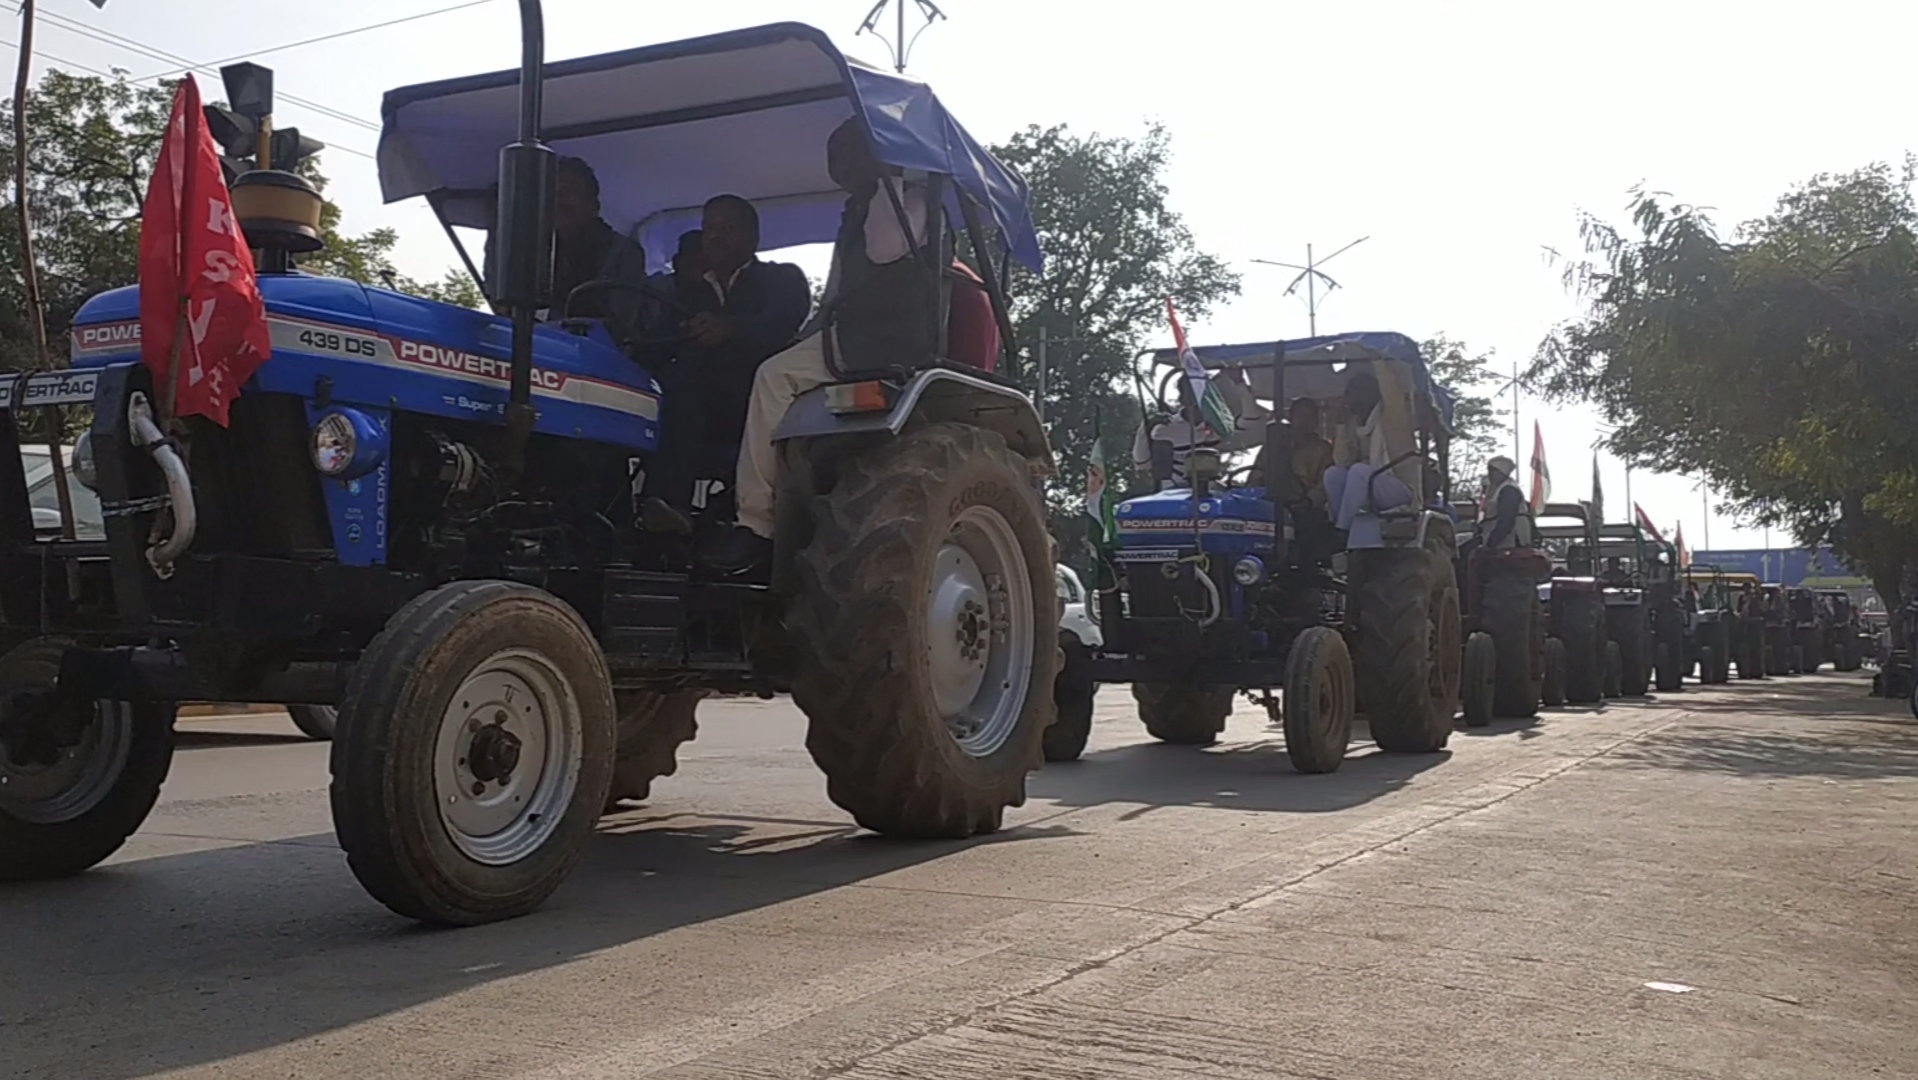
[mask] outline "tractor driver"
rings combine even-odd
[[[653,305],[634,289],[593,288],[573,297],[573,291],[585,282],[604,279],[643,287],[647,283],[646,260],[640,244],[616,231],[601,216],[599,178],[581,157],[561,157],[556,164],[554,219],[554,259],[551,301],[543,316],[549,322],[569,317],[604,319],[612,336],[628,349],[653,320]],[[484,256],[489,276],[495,278],[493,238],[489,233]]]
[[[826,142],[826,165],[831,178],[848,196],[819,313],[800,331],[797,342],[760,365],[751,385],[750,400],[736,464],[737,527],[701,550],[700,563],[727,575],[756,575],[770,569],[777,460],[772,434],[792,403],[803,393],[833,380],[826,359],[824,335],[831,332],[838,350],[843,325],[861,318],[883,323],[883,312],[915,311],[921,287],[918,278],[897,272],[925,241],[928,209],[925,188],[877,159],[860,118],[852,117],[833,131]],[[875,324],[862,329],[883,334],[886,327]],[[909,239],[900,212],[913,233]]]

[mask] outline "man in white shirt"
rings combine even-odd
[[[855,347],[884,348],[887,324],[898,325],[910,297],[893,295],[908,278],[901,276],[914,249],[926,241],[927,209],[924,187],[901,177],[876,160],[862,122],[855,116],[836,129],[827,141],[827,167],[836,184],[849,195],[820,310],[799,332],[797,342],[760,365],[754,379],[737,466],[735,490],[738,526],[701,550],[700,564],[727,574],[755,574],[769,568],[777,465],[773,434],[793,401],[805,392],[834,380],[825,358],[825,333],[833,332],[836,353],[842,357]],[[909,241],[900,223],[901,208],[914,233]]]
[[[1410,423],[1403,400],[1383,395],[1378,377],[1363,370],[1349,377],[1343,396],[1347,418],[1334,445],[1334,465],[1326,471],[1325,486],[1335,528],[1347,532],[1361,512],[1378,512],[1403,506],[1416,500],[1412,484],[1416,482],[1420,465],[1417,461],[1396,462],[1412,450]]]
[[[1188,404],[1175,416],[1150,418],[1138,429],[1132,452],[1135,465],[1149,471],[1152,465],[1152,443],[1170,444],[1171,472],[1159,485],[1162,490],[1189,486],[1185,460],[1195,448],[1215,448],[1223,453],[1250,449],[1262,444],[1270,413],[1239,379],[1238,369],[1227,368],[1209,378],[1222,392],[1235,418],[1234,431],[1216,434],[1202,423],[1195,423],[1196,410]]]

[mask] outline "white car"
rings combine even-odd
[[[1056,720],[1044,733],[1043,750],[1045,761],[1059,763],[1077,760],[1083,752],[1090,734],[1097,685],[1086,670],[1092,651],[1102,644],[1102,637],[1094,617],[1093,601],[1074,571],[1062,564],[1056,567],[1056,586],[1062,609],[1058,640],[1065,660],[1055,684]]]
[[[61,526],[58,498],[50,455],[46,444],[21,446],[21,457],[35,530],[42,533],[57,533]],[[103,519],[97,495],[76,481],[72,468],[73,453],[72,446],[61,447],[75,519],[75,534],[78,539],[96,540],[105,539]]]
[[[1062,604],[1060,630],[1071,633],[1083,646],[1095,648],[1103,644],[1099,629],[1093,618],[1088,595],[1076,573],[1066,565],[1056,565],[1057,592]]]

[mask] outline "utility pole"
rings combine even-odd
[[[1710,510],[1708,485],[1706,480],[1701,478],[1698,485],[1701,495],[1701,505],[1703,517],[1703,550],[1710,550],[1709,527],[1711,514]]]
[[[1038,392],[1035,404],[1039,422],[1044,426],[1048,373],[1048,328],[1042,324],[1039,329],[1039,336],[1037,348]]]
[[[1316,337],[1316,301],[1317,287],[1320,282],[1325,283],[1328,292],[1341,286],[1336,280],[1322,272],[1319,268],[1346,251],[1369,239],[1367,235],[1347,244],[1322,260],[1315,259],[1314,245],[1307,243],[1307,260],[1305,266],[1263,259],[1251,259],[1253,263],[1270,266],[1293,269],[1300,271],[1289,284],[1282,295],[1295,295],[1300,283],[1305,284],[1307,291],[1309,330],[1310,336]]]
[[[947,18],[933,0],[877,0],[861,24],[856,34],[871,33],[885,43],[892,54],[895,70],[903,75],[913,45],[919,36],[935,22]],[[906,15],[909,2],[916,6],[924,23],[909,39],[906,35]],[[888,6],[895,7],[895,27],[894,36],[889,42],[878,29]]]

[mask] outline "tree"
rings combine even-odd
[[[1200,321],[1216,304],[1239,293],[1239,277],[1221,259],[1201,251],[1180,215],[1170,209],[1163,175],[1170,156],[1170,140],[1163,127],[1154,124],[1138,139],[1075,134],[1063,126],[1026,128],[992,152],[1023,175],[1029,186],[1032,212],[1047,261],[1042,276],[1016,270],[1011,291],[1013,325],[1028,358],[1022,372],[1029,389],[1038,390],[1033,356],[1042,326],[1051,341],[1043,406],[1060,467],[1047,492],[1056,512],[1076,513],[1095,437],[1102,443],[1115,491],[1127,491],[1132,438],[1141,421],[1140,387],[1132,360],[1149,341],[1167,337],[1164,302],[1170,296],[1188,325]]]
[[[63,351],[72,316],[89,297],[136,280],[140,209],[172,101],[172,85],[139,86],[122,77],[110,79],[49,70],[28,100],[29,198],[50,343],[57,353]],[[19,370],[31,364],[34,351],[20,271],[18,227],[9,185],[0,212],[0,370]],[[329,250],[304,265],[316,272],[334,273],[370,284],[385,284],[395,234],[383,228],[357,237],[340,233],[340,209],[329,201],[322,212]],[[393,288],[476,308],[481,303],[477,289],[462,274],[450,273],[436,283],[419,283],[394,274]],[[0,169],[11,176],[15,158],[10,144],[0,148]],[[316,159],[308,159],[301,170],[323,187]]]
[[[1896,597],[1900,570],[1918,563],[1918,435],[1909,420],[1918,404],[1918,212],[1911,193],[1915,164],[1879,164],[1843,174],[1817,176],[1782,197],[1770,215],[1743,225],[1726,241],[1704,211],[1658,194],[1635,191],[1628,230],[1586,216],[1581,228],[1587,256],[1567,269],[1567,280],[1587,304],[1585,316],[1556,330],[1542,345],[1532,369],[1550,395],[1591,400],[1616,428],[1607,444],[1630,464],[1703,477],[1738,511],[1763,524],[1788,527],[1803,545],[1826,544],[1872,577],[1885,597]]]
[[[1432,379],[1451,393],[1454,401],[1453,428],[1449,469],[1454,499],[1469,495],[1484,472],[1486,460],[1499,452],[1509,431],[1510,411],[1499,407],[1491,395],[1498,376],[1491,368],[1492,352],[1475,353],[1468,345],[1440,334],[1420,344]]]

